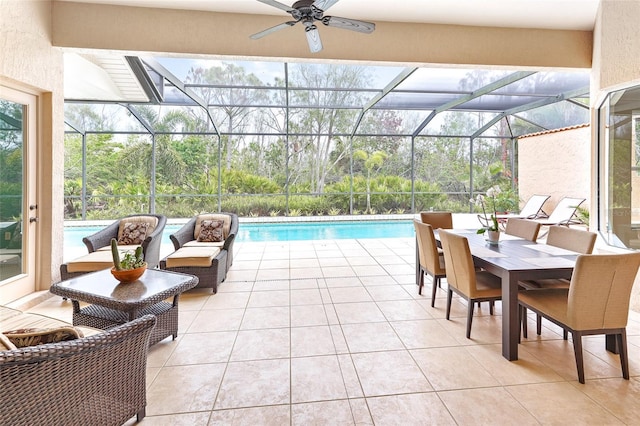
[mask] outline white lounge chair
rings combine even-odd
[[[578,224],[583,222],[576,218],[576,212],[578,208],[585,200],[584,198],[578,198],[566,197],[561,199],[552,212],[547,218],[535,220],[542,226],[561,225],[568,226],[572,224]]]
[[[542,208],[544,204],[550,197],[549,195],[532,195],[522,208],[519,213],[501,214],[495,215],[503,230],[507,220],[511,218],[524,219],[530,219],[547,218],[548,216]],[[489,225],[485,220],[484,216],[478,214],[478,218],[483,227]]]

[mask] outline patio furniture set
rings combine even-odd
[[[43,316],[0,306],[0,424],[60,425],[73,424],[122,424],[135,415],[139,422],[145,416],[146,398],[146,367],[148,347],[170,336],[176,339],[178,331],[178,303],[180,294],[197,286],[211,288],[214,293],[233,262],[233,242],[238,229],[238,216],[231,213],[201,214],[193,218],[171,237],[176,251],[163,259],[159,259],[161,238],[167,217],[151,214],[126,216],[83,240],[90,253],[61,266],[62,281],[51,286],[50,292],[71,300],[73,307],[73,324]],[[126,251],[141,246],[148,268],[137,281],[122,284],[108,271],[113,264],[110,247],[112,237],[118,240],[118,251]]]
[[[448,285],[446,316],[448,321],[453,292],[467,300],[466,338],[470,338],[475,303],[489,301],[491,309],[495,301],[502,301],[502,354],[509,360],[518,360],[518,344],[522,336],[527,337],[527,309],[532,310],[536,315],[537,334],[541,335],[541,319],[546,318],[563,329],[563,338],[567,341],[568,333],[572,334],[579,383],[585,383],[581,336],[600,334],[606,335],[605,343],[608,351],[619,354],[623,377],[629,379],[626,332],[631,291],[640,263],[640,253],[592,254],[597,234],[582,229],[568,227],[581,199],[572,199],[558,205],[566,216],[561,223],[520,218],[516,214],[505,221],[506,234],[499,244],[490,244],[474,230],[453,229],[452,220],[444,221],[438,216],[430,224],[430,213],[421,214],[421,220],[414,220],[417,238],[417,285],[421,294],[425,274],[433,277],[431,303],[434,307],[436,289],[445,277]],[[549,224],[546,243],[536,242],[541,226]],[[437,212],[440,216],[452,213]],[[570,202],[572,207],[565,206]]]

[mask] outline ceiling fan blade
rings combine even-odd
[[[322,23],[328,26],[350,30],[369,34],[375,30],[375,24],[373,23],[345,18],[332,16],[327,16],[322,18]]]
[[[323,46],[321,41],[319,32],[315,25],[310,25],[305,28],[305,32],[310,50],[312,53],[316,53],[322,50]]]
[[[279,2],[275,0],[257,0],[263,3],[280,9],[285,11],[289,13],[293,10],[291,7]]]
[[[295,25],[298,21],[289,21],[282,23],[273,27],[269,28],[257,33],[250,36],[250,38],[255,40],[263,37],[279,30]]]
[[[316,0],[313,4],[313,6],[320,10],[325,11],[339,1],[340,0]]]

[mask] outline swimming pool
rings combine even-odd
[[[392,238],[412,237],[416,234],[411,220],[390,220],[384,221],[294,222],[272,223],[241,223],[236,241],[245,242],[285,241],[339,239]],[[76,249],[86,249],[81,239],[85,236],[96,232],[103,228],[100,226],[67,226],[64,230],[64,242],[65,252]],[[165,227],[162,239],[162,246],[173,248],[169,235],[177,231],[183,225],[177,224],[170,224]]]

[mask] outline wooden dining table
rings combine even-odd
[[[459,230],[453,229],[448,231],[465,236],[468,240],[470,249],[475,265],[501,278],[502,284],[502,355],[509,360],[518,360],[519,331],[518,294],[518,281],[551,278],[570,278],[575,265],[578,253],[552,246],[527,240],[502,233],[498,244],[490,244],[484,235],[477,234],[475,230]],[[439,245],[439,234],[435,231],[436,239]]]

